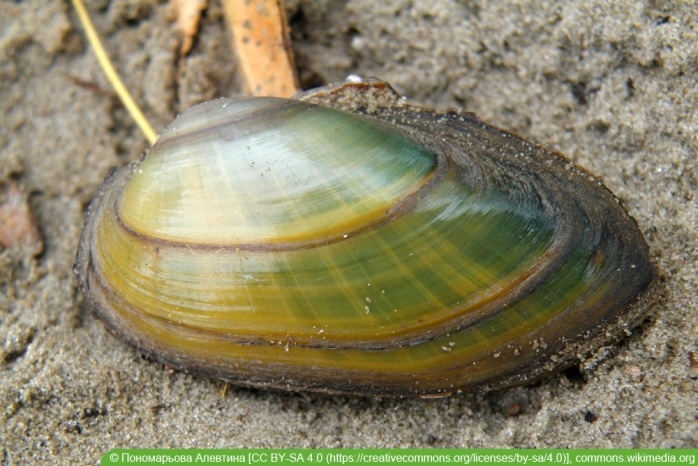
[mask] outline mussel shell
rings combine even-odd
[[[168,365],[243,385],[367,395],[436,395],[522,383],[568,365],[586,353],[628,331],[647,310],[654,275],[646,243],[635,222],[599,180],[562,157],[466,114],[442,114],[405,104],[383,83],[361,83],[323,89],[294,99],[221,99],[188,109],[167,128],[142,162],[128,166],[109,176],[90,207],[75,266],[85,296],[109,329],[141,352]]]

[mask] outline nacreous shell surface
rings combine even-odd
[[[442,115],[403,104],[382,87],[365,85],[326,90],[303,99],[318,100],[325,91],[331,106],[356,110],[356,114],[303,101],[268,98],[215,100],[189,109],[171,124],[141,163],[125,167],[110,177],[91,206],[76,265],[86,297],[112,331],[144,353],[173,366],[246,385],[355,394],[436,395],[523,382],[570,363],[580,354],[628,329],[648,307],[641,297],[654,278],[647,247],[634,221],[600,182],[567,160],[467,115]],[[362,91],[388,101],[385,106],[360,105]],[[341,104],[341,99],[358,92],[359,104]]]

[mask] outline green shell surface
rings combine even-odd
[[[85,295],[112,332],[148,355],[175,367],[245,385],[351,394],[429,396],[522,383],[569,364],[587,352],[628,330],[647,311],[647,291],[654,278],[646,244],[635,222],[600,181],[564,158],[468,115],[436,113],[404,104],[381,85],[347,85],[291,100],[268,98],[222,99],[198,105],[181,115],[166,129],[143,162],[120,169],[108,179],[90,208],[76,266]]]

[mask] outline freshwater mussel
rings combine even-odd
[[[571,364],[598,347],[627,333],[646,314],[654,275],[645,241],[636,223],[601,181],[561,156],[483,122],[471,114],[440,113],[406,104],[384,82],[353,83],[319,89],[293,99],[263,98],[220,99],[195,106],[172,122],[143,160],[111,173],[89,208],[76,265],[83,293],[111,332],[146,355],[176,368],[243,385],[364,395],[431,396],[524,383]]]

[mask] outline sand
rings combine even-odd
[[[438,400],[404,400],[339,397],[232,388],[221,398],[222,383],[167,370],[114,339],[84,305],[72,269],[86,206],[109,169],[138,158],[148,145],[123,108],[116,103],[68,3],[60,0],[0,3],[0,181],[17,180],[25,190],[45,240],[45,252],[36,259],[20,251],[0,250],[0,463],[5,464],[94,464],[112,447],[698,447],[698,297],[698,137],[698,16],[690,2],[590,1],[556,2],[407,1],[403,0],[293,1],[288,6],[299,70],[305,88],[341,80],[349,74],[385,79],[415,104],[472,111],[484,119],[565,154],[603,180],[637,220],[648,241],[661,278],[657,304],[644,323],[620,344],[603,348],[577,368],[533,385],[485,394],[466,394]],[[168,4],[162,2],[94,1],[89,7],[120,73],[158,130],[183,109],[200,100],[240,93],[218,6],[210,6],[193,52],[183,67],[178,66],[178,39]]]

